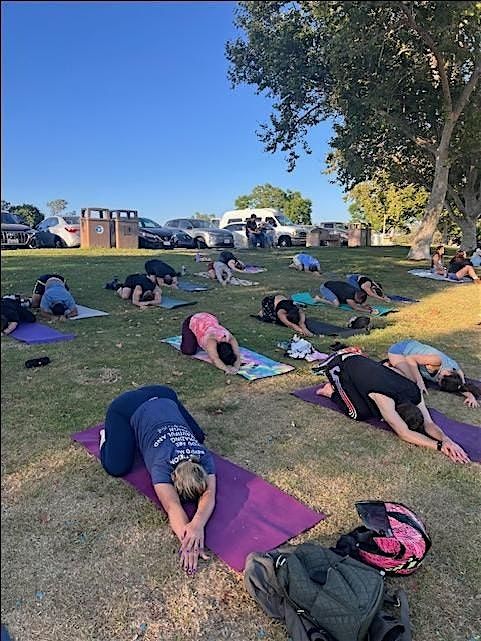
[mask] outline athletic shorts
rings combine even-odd
[[[69,287],[64,277],[60,275],[56,274],[46,274],[39,277],[36,282],[34,287],[33,294],[42,296],[45,292],[45,285],[48,279],[52,278],[56,278],[63,282],[67,291],[69,291]]]
[[[323,298],[329,301],[334,303],[338,302],[338,298],[337,297],[331,290],[324,286],[320,286],[320,293]]]
[[[403,355],[404,355],[404,351],[407,345],[410,341],[411,340],[405,340],[394,344],[388,348],[388,354]]]

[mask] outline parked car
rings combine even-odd
[[[2,211],[1,214],[1,249],[20,248],[24,248],[31,247],[35,234],[35,230],[25,224],[23,220],[18,216],[10,212]]]
[[[234,247],[234,239],[232,233],[227,230],[219,229],[212,225],[209,221],[198,219],[181,218],[183,219],[173,219],[166,222],[166,227],[169,227],[182,230],[194,239],[197,248]]]
[[[139,217],[139,248],[156,249],[163,248],[167,249],[178,248],[195,248],[195,242],[190,236],[181,230],[165,227],[150,219]]]
[[[307,234],[312,228],[312,226],[295,224],[283,213],[273,208],[253,208],[249,209],[232,210],[224,213],[220,221],[220,229],[227,229],[230,225],[238,223],[245,223],[254,213],[258,223],[263,222],[268,222],[275,228],[275,241],[278,247],[302,246],[306,245]]]
[[[51,216],[46,218],[37,225],[36,244],[39,247],[44,247],[71,248],[80,246],[80,220],[78,216]]]

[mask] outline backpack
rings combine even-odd
[[[305,543],[298,546],[285,546],[264,554],[250,554],[247,560],[244,578],[246,589],[270,616],[284,621],[293,641],[380,641],[384,639],[392,641],[409,641],[410,635],[406,601],[403,595],[405,617],[402,623],[388,615],[382,615],[380,611],[385,599],[383,580],[381,572],[347,556],[343,557],[331,550],[311,543]]]
[[[364,524],[345,535],[341,536],[336,545],[335,551],[341,554],[347,554],[378,569],[390,574],[407,575],[413,573],[422,563],[431,546],[431,541],[423,522],[411,509],[400,503],[377,501],[363,501],[356,503],[356,508],[360,517]]]
[[[356,317],[352,317],[347,323],[347,327],[353,329],[365,329],[369,333],[370,322],[370,318],[363,316]]]

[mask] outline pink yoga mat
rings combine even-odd
[[[473,462],[481,462],[481,427],[459,422],[449,418],[435,409],[429,408],[430,413],[433,419],[445,433],[449,437],[463,448]],[[342,413],[335,403],[328,398],[316,395],[315,392],[321,385],[314,386],[294,391],[292,394],[304,401],[311,403]],[[370,425],[391,432],[391,428],[384,422],[379,419],[373,418],[365,421],[362,421]]]
[[[14,332],[9,335],[15,339],[29,344],[48,343],[71,340],[75,338],[76,334],[64,334],[51,327],[35,322],[33,323],[21,323]]]
[[[243,571],[247,554],[255,551],[264,552],[274,548],[291,538],[312,527],[325,518],[324,514],[313,511],[298,501],[254,474],[213,453],[216,467],[217,481],[216,507],[206,527],[206,546],[232,568],[238,571]],[[122,479],[134,487],[162,509],[153,489],[150,477],[140,458],[132,471]],[[83,431],[73,434],[72,439],[80,443],[92,454],[98,458],[99,454],[99,432],[103,425],[98,425]],[[185,506],[190,517],[196,508],[192,503]]]

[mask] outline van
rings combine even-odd
[[[275,232],[275,242],[278,247],[305,246],[307,234],[312,228],[312,226],[295,224],[283,213],[273,208],[251,208],[228,211],[221,216],[219,227],[231,231],[239,230],[240,226],[245,226],[246,221],[254,214],[258,223],[266,222],[269,218]]]

